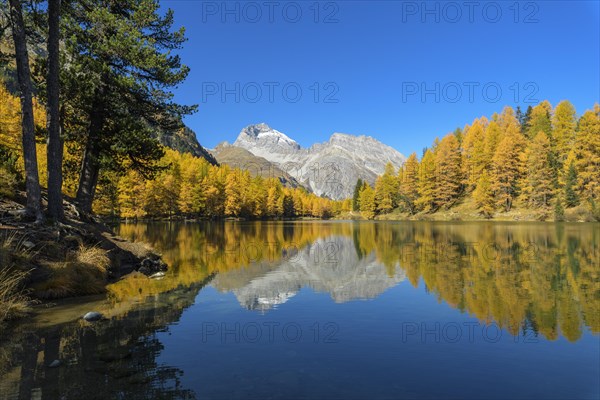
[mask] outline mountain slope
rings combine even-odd
[[[226,164],[234,168],[239,168],[249,170],[252,176],[260,176],[264,178],[278,178],[284,186],[295,188],[300,186],[296,179],[282,170],[274,164],[262,157],[256,156],[244,148],[235,147],[225,142],[220,144],[214,149],[210,151],[214,156],[219,164]]]
[[[309,188],[318,195],[329,197],[333,199],[351,198],[356,181],[360,178],[373,185],[377,176],[382,174],[386,165],[389,161],[398,169],[406,159],[401,153],[371,137],[334,133],[328,142],[316,144],[308,148],[302,148],[297,142],[280,132],[263,123],[246,127],[240,133],[233,146],[246,149],[256,156],[266,159],[294,177],[299,183]]]
[[[195,132],[186,126],[172,134],[166,134],[159,130],[156,133],[157,139],[165,146],[183,153],[189,153],[195,156],[206,159],[211,165],[218,165],[217,161],[212,154],[201,145],[198,141]]]

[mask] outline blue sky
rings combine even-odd
[[[180,54],[191,70],[188,80],[176,90],[176,101],[199,105],[199,112],[185,119],[204,146],[210,148],[222,141],[233,141],[245,125],[264,122],[294,138],[303,146],[327,140],[333,132],[371,135],[407,155],[431,144],[432,140],[483,115],[490,115],[508,105],[525,107],[546,98],[554,105],[564,99],[570,99],[580,113],[600,100],[600,1],[478,1],[474,2],[370,1],[307,1],[207,2],[192,0],[163,0],[162,5],[174,9],[176,26],[185,26],[189,40]]]

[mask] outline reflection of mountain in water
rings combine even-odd
[[[330,294],[336,302],[375,297],[402,278],[397,270],[399,263],[408,281],[415,287],[422,284],[431,295],[462,312],[467,312],[482,321],[493,321],[516,336],[527,329],[554,341],[562,335],[570,341],[577,341],[587,327],[594,333],[600,332],[600,301],[598,249],[600,224],[549,224],[390,222],[259,222],[234,222],[186,224],[180,223],[123,225],[120,232],[125,236],[142,240],[161,250],[173,268],[174,275],[183,283],[195,280],[198,274],[217,274],[215,286],[220,290],[235,293],[242,305],[251,309],[269,309],[284,302],[305,286]],[[125,299],[136,290],[123,290]],[[260,250],[249,255],[246,249]],[[324,258],[333,254],[333,261]],[[290,249],[301,249],[297,254]]]
[[[376,260],[375,251],[361,258],[357,252],[352,237],[334,236],[318,240],[276,264],[256,264],[240,270],[229,271],[218,275],[212,283],[218,290],[230,290],[234,292],[239,302],[248,309],[268,310],[276,305],[284,303],[303,287],[308,286],[319,292],[328,292],[336,303],[341,303],[357,299],[371,299],[405,279],[404,273],[397,267],[391,276],[385,266]]]

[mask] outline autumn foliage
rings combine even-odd
[[[583,204],[596,214],[600,200],[600,106],[596,106],[578,118],[574,107],[569,101],[562,101],[554,108],[546,100],[524,113],[506,106],[501,114],[494,114],[491,118],[479,117],[470,124],[447,135],[425,150],[420,161],[413,152],[397,173],[397,184],[376,185],[374,212],[369,202],[360,209],[367,218],[391,212],[389,199],[397,199],[393,209],[409,214],[430,213],[453,207],[458,202],[471,199],[482,216],[490,218],[499,213],[511,211],[514,207],[545,212],[553,208],[562,210],[564,200],[568,208]],[[379,183],[386,182],[395,174],[390,164],[384,174],[378,179]]]

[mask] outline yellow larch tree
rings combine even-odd
[[[424,155],[420,163],[419,168],[418,191],[419,196],[416,202],[417,207],[421,210],[428,212],[432,211],[435,207],[436,175],[436,167],[434,154],[431,150],[427,150]]]
[[[530,118],[526,132],[528,138],[532,139],[540,132],[538,131],[543,131],[549,138],[552,137],[552,133],[551,118],[552,107],[550,103],[546,99],[534,107],[533,107]]]
[[[476,203],[477,207],[486,218],[490,218],[493,214],[495,207],[496,200],[495,200],[491,182],[488,171],[484,170],[480,177],[480,178],[474,191],[473,192],[473,197]]]
[[[206,196],[206,204],[205,215],[209,217],[219,217],[224,215],[225,213],[224,207],[226,199],[225,189],[226,185],[226,178],[229,173],[229,168],[226,164],[222,166],[212,166],[209,168],[208,175],[204,178],[203,182],[206,188],[205,198]]]
[[[447,134],[440,142],[436,150],[435,155],[436,182],[435,193],[435,202],[437,206],[450,207],[461,192],[462,184],[463,180],[461,168],[461,154],[458,141],[454,134]]]
[[[376,212],[375,193],[371,186],[365,182],[364,186],[360,193],[359,197],[360,209],[361,213],[364,217],[368,219],[372,219],[376,216]]]
[[[502,139],[503,135],[503,130],[499,124],[499,123],[495,121],[491,121],[487,127],[485,131],[484,140],[484,159],[483,161],[485,166],[484,168],[489,170],[492,163],[492,160],[496,150],[499,143]]]
[[[268,178],[265,183],[267,189],[266,198],[266,212],[267,216],[272,217],[280,217],[283,212],[283,189],[280,181],[276,178]]]
[[[551,122],[553,130],[552,134],[554,141],[553,149],[557,155],[557,159],[559,163],[559,167],[563,165],[574,143],[577,124],[575,107],[568,100],[563,100],[555,107]]]
[[[526,175],[524,187],[522,188],[524,197],[526,198],[530,206],[535,207],[547,207],[555,191],[556,185],[556,181],[555,172],[551,165],[551,147],[550,142],[546,134],[541,130],[528,145],[525,152],[526,168]]]
[[[20,153],[21,145],[21,127],[20,106],[20,102],[18,97],[11,94],[3,84],[0,84],[0,144],[7,148],[11,151],[16,153]]]
[[[412,214],[416,212],[415,203],[418,197],[419,160],[417,159],[417,155],[413,152],[408,158],[399,171],[399,184],[400,199],[403,203],[405,208]]]
[[[513,108],[509,106],[506,106],[498,117],[497,122],[502,134],[506,134],[508,132],[512,132],[516,130],[521,130],[520,124],[516,116],[516,114]]]
[[[578,128],[576,134],[574,149],[575,153],[575,168],[577,172],[578,184],[578,191],[582,200],[584,199],[598,201],[600,195],[600,116],[592,111],[586,111],[580,119],[578,124]]]
[[[140,218],[146,215],[144,208],[145,190],[146,189],[145,180],[134,170],[130,171],[119,179],[118,188],[118,199],[120,216],[124,218]]]
[[[464,181],[467,191],[471,192],[477,183],[480,176],[485,167],[485,145],[484,141],[485,125],[487,125],[487,120],[481,119],[476,119],[471,126],[468,127],[464,134],[462,145],[463,150],[462,153],[463,160],[462,161],[463,174],[465,181]]]
[[[398,206],[398,200],[399,186],[395,169],[392,163],[388,162],[385,167],[384,173],[377,178],[375,185],[375,199],[378,213],[388,213]]]
[[[503,207],[505,211],[509,211],[512,207],[513,201],[518,195],[518,184],[523,172],[523,168],[522,164],[525,141],[517,127],[510,129],[499,144],[492,161],[491,175],[492,189],[497,197],[497,202],[499,206]]]

